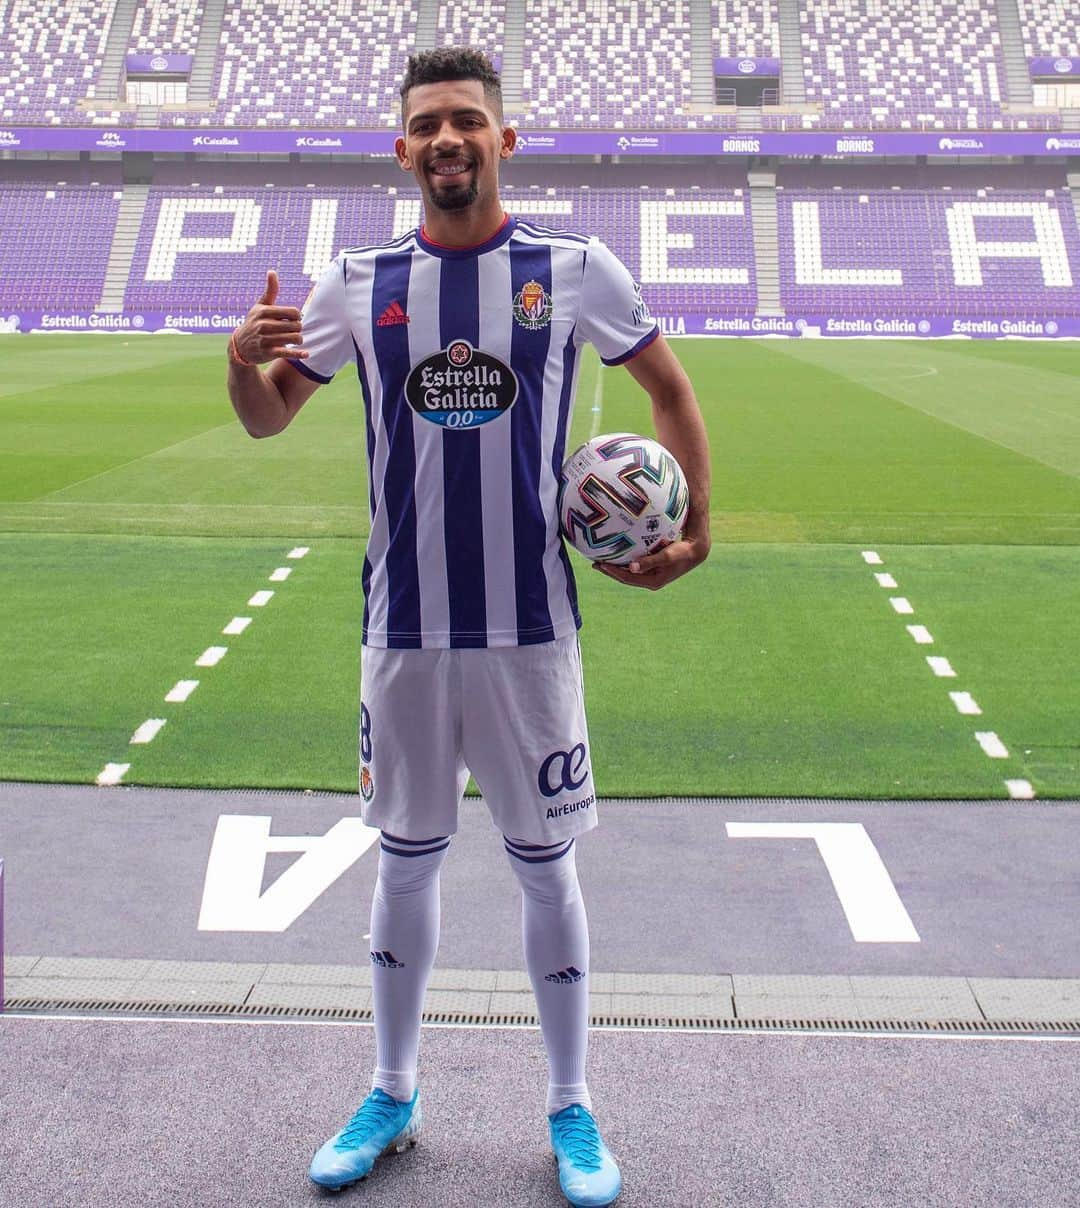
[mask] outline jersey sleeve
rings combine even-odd
[[[303,347],[310,355],[306,358],[289,358],[289,363],[311,380],[325,384],[353,357],[352,339],[345,304],[344,259],[339,257],[330,263],[313,288],[301,310]]]
[[[659,326],[652,318],[637,284],[621,261],[597,238],[590,240],[586,253],[578,327],[584,338],[595,346],[604,365],[616,365],[626,362],[650,344],[659,334]]]

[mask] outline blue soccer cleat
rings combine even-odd
[[[371,1092],[346,1126],[322,1146],[315,1154],[309,1170],[310,1179],[322,1187],[339,1190],[366,1177],[379,1156],[391,1152],[401,1152],[415,1144],[421,1130],[422,1120],[418,1089],[409,1102],[401,1102],[377,1087]]]
[[[561,1189],[569,1202],[577,1208],[599,1208],[614,1202],[621,1190],[621,1177],[617,1164],[601,1138],[593,1116],[583,1105],[574,1104],[548,1117],[553,1150],[558,1163]]]

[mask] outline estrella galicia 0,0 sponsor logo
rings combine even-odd
[[[417,363],[410,372],[405,385],[405,397],[410,406],[422,417],[445,428],[454,430],[475,428],[499,417],[513,405],[518,395],[518,380],[513,370],[497,357],[473,347],[467,340],[453,340],[446,348]]]

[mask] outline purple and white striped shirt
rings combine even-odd
[[[495,647],[542,643],[568,635],[581,625],[574,577],[559,531],[557,496],[583,343],[592,342],[606,365],[622,364],[660,334],[628,270],[599,240],[510,218],[482,245],[460,250],[432,243],[420,228],[386,245],[343,250],[322,275],[303,310],[303,336],[309,359],[290,362],[309,378],[325,384],[350,360],[356,364],[366,411],[371,527],[363,570],[365,645],[393,648]]]

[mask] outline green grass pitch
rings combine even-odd
[[[575,559],[585,618],[582,640],[596,781],[603,796],[676,794],[1006,798],[1006,780],[1028,780],[1042,798],[1080,796],[1080,644],[1075,637],[1080,571],[1080,345],[1018,342],[687,340],[673,344],[694,382],[710,432],[713,467],[713,557],[700,569],[657,595],[622,588]],[[224,342],[217,337],[3,337],[0,391],[0,657],[0,778],[92,783],[107,763],[131,763],[124,784],[356,788],[360,595],[359,571],[367,525],[362,409],[356,379],[346,371],[315,396],[284,435],[253,442],[237,424],[224,389]],[[590,351],[583,366],[571,445],[597,431],[651,430],[648,400],[623,369],[602,369]],[[167,721],[150,744],[130,745],[133,731],[150,717]],[[163,699],[179,680],[200,681],[187,702]],[[991,759],[975,736],[994,733],[1009,755]],[[223,626],[236,615],[253,617],[244,634],[222,637]],[[216,667],[194,666],[212,645],[229,647]],[[981,713],[960,713],[949,693],[968,693]],[[248,607],[247,599],[260,588],[276,592],[266,607]],[[946,658],[955,676],[937,676],[927,658]],[[287,582],[268,581],[279,566],[293,568]],[[920,644],[907,628],[918,624],[933,638]],[[902,596],[914,612],[901,615],[889,601]],[[285,556],[297,544],[311,550],[302,560]]]

